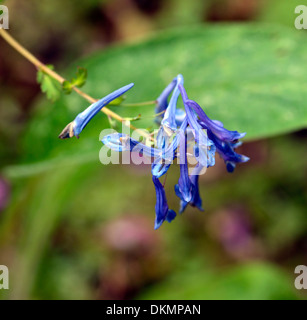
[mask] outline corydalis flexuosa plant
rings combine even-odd
[[[237,164],[249,161],[248,157],[239,154],[234,151],[242,143],[238,141],[246,135],[237,131],[230,131],[224,128],[222,121],[211,120],[197,103],[189,98],[184,87],[184,80],[182,75],[178,75],[165,89],[157,99],[155,112],[156,116],[155,121],[160,125],[154,146],[142,143],[125,134],[116,132],[103,137],[102,142],[109,148],[119,152],[126,151],[138,153],[153,159],[151,166],[152,179],[156,193],[156,207],[155,229],[159,228],[165,220],[171,222],[176,216],[176,212],[169,208],[164,185],[159,179],[166,174],[175,159],[179,163],[180,175],[178,182],[173,188],[180,201],[179,214],[189,205],[203,211],[202,202],[199,190],[199,176],[206,169],[215,165],[215,157],[216,151],[225,162],[227,171],[233,172]],[[76,117],[61,133],[60,138],[68,138],[79,135],[92,118],[106,105],[133,87],[133,83],[114,92],[92,105]],[[183,102],[184,109],[178,108],[178,102],[180,95]],[[194,158],[194,165],[191,169],[188,163],[190,158]],[[192,154],[187,150],[192,146]]]

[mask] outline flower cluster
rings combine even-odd
[[[166,88],[158,98],[157,101],[156,114],[160,115],[164,110],[164,116],[157,116],[156,121],[160,123],[160,127],[157,135],[156,148],[153,148],[130,138],[129,136],[117,133],[105,136],[102,141],[105,145],[114,150],[120,151],[141,152],[146,155],[154,158],[152,165],[152,178],[156,192],[156,209],[155,229],[159,228],[166,219],[169,223],[177,216],[173,210],[169,209],[164,187],[160,182],[159,178],[166,174],[175,158],[178,158],[180,166],[180,176],[178,182],[175,186],[175,193],[180,199],[180,214],[184,211],[188,204],[202,210],[202,202],[199,191],[199,175],[204,168],[215,166],[215,154],[217,151],[224,160],[229,173],[233,171],[237,163],[245,162],[249,160],[247,157],[237,154],[234,149],[241,144],[237,141],[245,136],[245,134],[225,129],[220,121],[211,120],[199,105],[194,101],[189,99],[184,88],[184,80],[182,75],[178,75]],[[187,146],[193,141],[194,147],[193,155],[197,161],[196,165],[189,175]],[[183,102],[184,110],[177,107],[178,98],[181,95]]]
[[[140,142],[123,133],[114,133],[104,136],[102,142],[109,148],[119,152],[126,151],[135,152],[153,158],[151,168],[152,178],[156,193],[156,207],[155,229],[159,228],[165,220],[171,222],[176,216],[176,212],[169,208],[164,186],[159,179],[166,174],[176,158],[180,168],[180,176],[178,182],[174,187],[176,195],[180,198],[180,213],[182,213],[188,205],[195,207],[203,211],[202,202],[199,191],[199,177],[207,168],[215,165],[215,157],[216,151],[225,162],[228,171],[233,172],[237,163],[242,163],[248,161],[248,157],[239,154],[234,151],[240,144],[239,139],[243,138],[246,134],[225,129],[220,121],[210,119],[199,105],[194,101],[189,99],[184,87],[184,80],[182,75],[178,75],[165,89],[157,99],[156,114],[156,121],[159,125],[154,147],[150,144]],[[61,132],[60,138],[66,138],[79,135],[92,117],[104,106],[131,88],[133,83],[116,91],[89,107]],[[184,109],[178,108],[178,100],[181,95]],[[194,166],[189,166],[189,161],[192,157]],[[189,147],[193,152],[188,152]]]

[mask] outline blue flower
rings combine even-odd
[[[191,100],[186,100],[185,103],[191,108],[195,111],[199,118],[199,120],[203,127],[204,128],[208,129],[214,133],[220,140],[225,141],[233,141],[238,140],[242,138],[247,134],[245,133],[240,133],[237,131],[230,131],[224,128],[222,123],[219,121],[214,121],[209,118],[203,110],[195,101]]]
[[[181,199],[180,204],[180,209],[179,214],[183,213],[189,203],[192,207],[196,207],[201,211],[205,211],[202,207],[202,200],[200,196],[199,189],[199,175],[200,171],[204,168],[202,166],[198,166],[194,168],[194,170],[193,174],[189,177],[192,189],[191,191],[192,195],[191,199],[190,201],[186,201],[186,199],[184,199],[183,195],[179,188],[179,184],[175,185],[175,192],[177,196]]]
[[[179,154],[180,166],[180,177],[178,183],[178,190],[182,196],[183,200],[187,202],[189,202],[192,198],[192,186],[189,178],[188,171],[187,149],[187,137],[186,132],[181,132],[179,133],[180,137]]]
[[[160,148],[161,152],[161,156],[155,159],[154,163],[152,165],[152,175],[157,177],[159,178],[165,174],[168,170],[173,161],[177,156],[176,150],[181,143],[180,139],[180,135],[185,134],[188,122],[187,121],[187,117],[185,117],[180,127],[174,134],[174,135],[173,139],[171,143],[163,143],[161,147]]]
[[[202,201],[199,190],[199,176],[204,168],[215,166],[215,153],[218,152],[225,162],[227,170],[231,173],[235,168],[236,164],[248,161],[250,159],[235,152],[235,149],[242,143],[237,140],[244,137],[246,133],[242,133],[225,129],[222,122],[210,119],[199,105],[194,101],[189,99],[183,85],[184,81],[182,75],[178,75],[166,88],[162,93],[157,100],[156,114],[166,111],[160,121],[160,126],[155,147],[145,145],[125,134],[115,133],[105,136],[101,141],[108,147],[119,152],[124,151],[136,152],[154,158],[151,168],[152,178],[156,192],[156,204],[155,208],[156,214],[155,225],[155,229],[159,228],[165,220],[170,222],[176,217],[176,213],[169,209],[164,187],[158,179],[166,174],[174,160],[178,157],[180,166],[180,176],[178,182],[175,186],[175,193],[180,199],[180,214],[184,211],[188,205],[195,207],[203,212]],[[193,171],[189,176],[188,157],[187,148],[193,143],[191,141],[196,142],[193,149],[197,164]],[[178,97],[181,94],[184,106],[184,110],[177,108]],[[92,117],[92,112],[87,112],[90,118]],[[87,125],[86,121],[84,126],[80,126],[81,130]],[[160,119],[159,115],[156,119]]]
[[[152,178],[155,187],[156,193],[156,201],[155,210],[156,214],[155,225],[155,230],[159,228],[163,223],[166,219],[169,223],[170,222],[176,217],[176,213],[172,210],[169,209],[166,197],[164,188],[159,179],[154,176]]]
[[[182,75],[178,75],[168,87],[164,91],[158,99],[161,102],[160,107],[158,107],[159,110],[165,108],[166,104],[167,108],[161,111],[165,111],[158,134],[157,139],[157,143],[158,147],[163,147],[163,145],[168,143],[168,141],[177,129],[178,128],[177,119],[183,120],[184,116],[183,117],[181,112],[177,110],[177,103],[180,93],[178,86],[184,82]],[[173,88],[174,89],[169,103],[167,105],[167,100],[172,90],[169,89]],[[175,84],[174,88],[172,86]]]
[[[202,129],[203,129],[199,123],[195,113],[193,111],[189,106],[188,103],[189,100],[186,92],[183,86],[180,83],[179,88],[181,93],[184,104],[187,117],[190,128],[193,129],[193,134],[195,139],[196,145],[195,151],[196,149],[197,156],[199,163],[203,166],[210,167],[215,165],[215,153],[216,149],[214,143],[210,140]]]
[[[241,145],[241,143],[235,141],[231,142],[227,141],[224,141],[218,138],[214,133],[209,130],[207,130],[208,137],[213,141],[219,154],[225,162],[227,171],[231,173],[233,172],[235,168],[237,163],[242,163],[246,162],[250,160],[249,158],[243,155],[241,155],[235,152],[234,149]]]
[[[125,151],[136,152],[143,154],[149,157],[154,157],[156,162],[166,163],[171,164],[176,156],[176,150],[178,147],[179,141],[176,136],[170,145],[166,148],[154,148],[146,145],[132,138],[128,135],[120,133],[113,133],[103,137],[102,142],[109,148],[115,151],[121,152]],[[155,175],[161,178],[161,176]]]
[[[225,160],[226,166],[228,172],[233,172],[237,163],[247,162],[250,158],[236,153],[233,149],[237,148],[241,143],[237,140],[245,136],[245,133],[240,133],[237,131],[230,131],[224,128],[223,123],[219,121],[215,120],[211,120],[205,113],[201,107],[194,101],[189,99],[182,85],[178,85],[180,90],[184,101],[185,107],[189,121],[191,127],[196,128],[196,132],[198,132],[204,141],[204,137],[202,135],[202,129],[206,130],[209,141],[212,143],[212,148],[219,153],[220,156]],[[214,165],[214,159],[211,151],[211,157],[209,163],[210,164]],[[200,155],[200,157],[204,158],[204,155]],[[203,161],[202,159],[201,164],[204,165]],[[196,114],[199,118],[197,120]],[[196,136],[195,138],[196,142],[197,140]]]
[[[62,139],[70,138],[74,136],[79,137],[79,135],[86,126],[95,115],[104,107],[112,101],[122,95],[127,91],[131,89],[135,85],[132,83],[113,92],[100,100],[96,102],[91,105],[85,110],[82,113],[78,114],[74,121],[68,124],[64,129],[58,137]]]
[[[177,103],[180,93],[179,89],[179,85],[183,85],[184,81],[183,76],[179,74],[176,79],[176,85],[174,89],[173,93],[167,108],[166,109],[163,119],[161,122],[161,124],[165,131],[169,132],[170,129],[173,133],[177,128],[176,117]]]
[[[103,137],[102,141],[106,146],[112,150],[119,152],[127,151],[134,152],[138,152],[146,155],[150,157],[159,157],[161,153],[161,151],[155,148],[153,148],[141,143],[138,141],[133,139],[128,135],[120,133],[113,133]]]
[[[177,78],[178,77],[174,78],[172,82],[165,88],[161,94],[157,99],[157,105],[155,111],[156,114],[159,114],[167,109],[168,105],[168,99],[171,93],[174,89],[177,83]]]
[[[176,135],[173,141],[167,149],[163,148],[159,149],[147,146],[134,139],[130,138],[130,136],[120,133],[113,133],[103,137],[102,141],[106,146],[115,151],[121,152],[123,151],[138,152],[157,159],[155,163],[152,164],[152,179],[154,183],[156,192],[156,204],[155,208],[156,214],[155,225],[155,229],[159,228],[166,219],[169,223],[176,217],[176,213],[172,210],[169,210],[164,188],[160,182],[159,177],[166,173],[176,155],[176,151],[179,141]]]
[[[174,78],[172,82],[167,86],[161,94],[156,101],[157,101],[157,105],[155,111],[156,114],[160,114],[156,117],[156,122],[160,125],[164,117],[161,113],[167,109],[169,105],[168,100],[169,97],[172,92],[178,84],[182,83],[183,85],[183,79],[182,75],[178,75],[178,76]],[[180,109],[176,109],[175,114],[175,121],[177,125],[177,127],[179,127],[183,121],[185,116],[185,114],[184,110]],[[175,99],[176,95],[175,91],[173,96],[173,100],[170,101],[170,106],[174,106]],[[177,98],[178,100],[178,95]],[[173,119],[172,122],[173,124]]]

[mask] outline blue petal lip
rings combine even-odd
[[[234,172],[236,165],[234,162],[231,162],[227,161],[226,164],[226,168],[229,173],[230,173]]]
[[[241,162],[245,163],[243,162],[247,162],[251,159],[249,157],[242,155],[241,158]]]
[[[169,169],[171,165],[172,164],[155,163],[153,163],[152,166],[152,175],[158,178],[162,177]]]
[[[213,133],[208,129],[207,131],[208,137],[212,140],[216,147],[216,149],[220,156],[222,157],[225,162],[238,163],[243,163],[249,161],[249,158],[243,155],[237,154],[234,150],[236,143],[234,144],[230,142],[225,142],[220,139]]]
[[[169,223],[174,220],[176,216],[176,212],[170,209],[169,209],[167,214],[166,219]]]

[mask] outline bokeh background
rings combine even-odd
[[[57,139],[58,131],[72,119],[58,110],[64,106],[85,103],[78,95],[67,96],[54,105],[46,100],[36,81],[36,69],[0,38],[0,263],[10,267],[10,291],[0,291],[0,297],[12,299],[305,299],[307,294],[294,288],[294,267],[307,263],[307,130],[245,143],[240,151],[251,158],[250,163],[238,167],[234,174],[228,175],[221,160],[203,176],[200,182],[205,214],[190,208],[172,223],[163,225],[158,231],[153,231],[155,195],[148,168],[131,166],[102,166],[98,160],[99,145],[97,132],[95,141],[82,137],[82,152],[78,155],[78,142],[74,141],[67,148],[75,149],[75,157],[54,161],[55,156],[61,159],[61,141]],[[294,4],[287,0],[155,0],[103,0],[77,1],[73,0],[31,1],[8,0],[11,34],[44,62],[55,65],[58,72],[66,77],[74,72],[71,65],[111,46],[146,39],[156,32],[171,28],[198,25],[210,26],[223,22],[233,23],[252,22],[262,25],[271,23],[294,28]],[[168,176],[168,198],[172,207],[177,208],[179,204],[171,189],[179,177],[175,167]],[[60,115],[49,119],[51,113]],[[117,72],[115,64],[111,69]],[[94,120],[97,126],[100,120]]]

